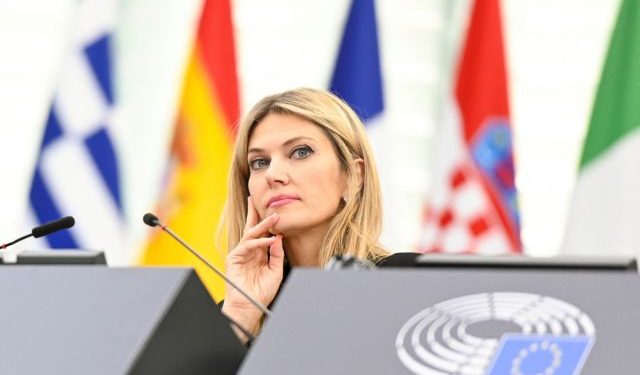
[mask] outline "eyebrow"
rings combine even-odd
[[[282,143],[280,147],[283,148],[288,147],[290,144],[295,143],[301,140],[306,140],[315,141],[314,139],[309,137],[303,136],[299,136],[290,139]],[[255,148],[250,148],[247,153],[247,154],[254,153],[260,153],[265,151],[265,150],[261,148],[257,148],[253,147]]]

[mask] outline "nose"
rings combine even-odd
[[[286,162],[279,160],[274,159],[270,162],[265,174],[268,184],[273,187],[273,186],[278,184],[282,184],[286,185],[289,181],[288,176],[286,169]]]

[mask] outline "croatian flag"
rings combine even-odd
[[[454,97],[448,104],[438,140],[433,179],[433,188],[425,210],[424,225],[419,245],[422,252],[501,254],[522,252],[519,234],[519,219],[515,189],[512,137],[508,100],[507,79],[500,17],[499,0],[476,0],[473,6],[466,40],[458,68]]]
[[[42,223],[70,214],[76,218],[76,226],[69,230],[57,232],[45,238],[51,248],[79,248],[105,250],[110,264],[127,264],[130,258],[123,247],[123,209],[117,153],[112,140],[112,121],[115,104],[114,99],[112,62],[111,58],[112,36],[116,12],[116,2],[111,0],[85,0],[78,3],[77,21],[69,52],[64,61],[61,74],[47,121],[30,192],[30,203],[35,221]]]

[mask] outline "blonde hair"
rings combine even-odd
[[[361,121],[352,109],[338,97],[326,91],[307,88],[301,88],[266,97],[257,103],[250,111],[239,127],[229,176],[226,215],[229,250],[233,249],[239,242],[243,235],[247,212],[248,182],[250,173],[247,161],[248,143],[253,130],[268,114],[284,114],[293,115],[311,122],[320,127],[332,142],[342,170],[348,177],[348,190],[346,201],[331,222],[322,242],[319,252],[319,261],[323,266],[335,255],[346,255],[374,261],[388,255],[387,251],[378,244],[382,222],[382,210],[380,186],[373,156]],[[357,165],[353,161],[358,159],[364,160],[364,169],[362,175],[362,185],[357,178]]]

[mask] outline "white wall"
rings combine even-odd
[[[525,247],[530,254],[553,254],[560,248],[578,158],[603,58],[619,2],[607,0],[504,0],[503,8],[516,153],[517,175]],[[441,94],[448,85],[453,56],[466,19],[469,0],[377,0],[386,102],[385,120],[389,130],[389,155],[382,155],[392,167],[380,171],[394,181],[384,193],[393,206],[386,219],[386,243],[397,250],[407,250],[416,242],[421,206],[430,181],[431,155]],[[121,0],[122,22],[118,32],[118,92],[124,104],[118,116],[117,141],[125,168],[125,197],[131,222],[137,223],[142,212],[151,205],[162,167],[161,157],[170,131],[184,57],[200,0]],[[25,223],[28,188],[47,109],[73,18],[75,0],[23,0],[19,2],[0,1],[0,157],[0,242],[8,241],[29,228]],[[327,87],[349,2],[345,0],[314,2],[287,0],[234,0],[234,6],[242,111],[264,95],[298,86]],[[145,234],[141,226],[134,224],[134,239]]]
[[[32,0],[17,2],[0,2],[0,74],[0,179],[0,242],[8,242],[24,231],[20,224],[24,219],[28,186],[28,177],[31,173],[47,110],[47,103],[56,80],[56,73],[60,68],[64,47],[70,32],[69,18],[74,9],[71,1],[61,1],[45,4],[41,1]]]

